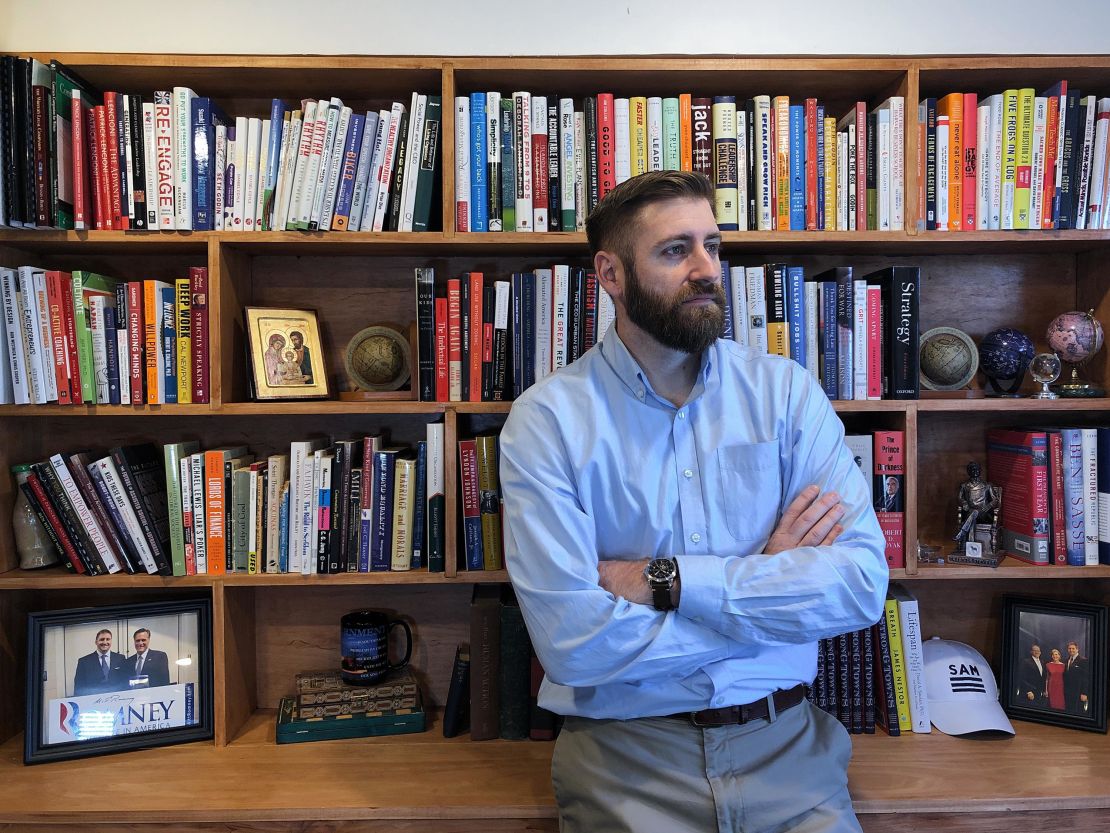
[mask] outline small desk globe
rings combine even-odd
[[[410,350],[408,342],[402,335],[392,328],[383,326],[371,326],[358,332],[348,344],[345,359],[346,370],[351,380],[358,389],[369,391],[395,391],[408,381],[410,374]]]
[[[973,341],[967,334],[954,328],[939,327],[928,330],[922,337],[919,355],[920,361],[921,383],[927,389],[940,391],[957,390],[966,387],[974,377],[978,367],[978,354]]]
[[[1057,316],[1050,324],[1047,331],[1047,338],[1050,348],[1057,353],[1062,361],[1072,366],[1069,380],[1054,387],[1055,392],[1064,397],[1105,397],[1105,390],[1083,379],[1078,369],[1103,347],[1104,337],[1102,325],[1093,315],[1093,311],[1069,311]]]
[[[1026,372],[1036,353],[1033,342],[1027,335],[1013,328],[999,328],[988,333],[981,341],[979,347],[979,365],[987,379],[993,395],[1016,396]]]

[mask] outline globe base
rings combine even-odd
[[[1053,386],[1053,390],[1060,398],[1099,398],[1106,397],[1106,390],[1099,386],[1085,382],[1072,382],[1064,384]]]

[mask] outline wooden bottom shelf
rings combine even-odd
[[[272,710],[261,710],[252,715],[242,733],[226,748],[200,743],[31,767],[22,766],[22,737],[16,737],[0,746],[0,830],[66,830],[98,825],[119,829],[158,822],[159,829],[202,830],[220,823],[252,822],[250,830],[294,830],[301,821],[331,822],[314,830],[357,830],[555,831],[554,801],[549,778],[551,744],[532,742],[472,742],[466,737],[443,739],[437,719],[424,734],[364,740],[344,740],[275,746]],[[866,831],[900,831],[912,819],[933,819],[927,829],[994,830],[991,820],[1004,813],[1014,825],[1014,811],[1078,820],[1104,818],[1110,803],[1110,744],[1105,736],[1019,722],[1017,737],[1007,740],[967,740],[936,733],[890,738],[884,735],[856,736],[850,779],[856,808]],[[1092,830],[1086,823],[1074,829]]]

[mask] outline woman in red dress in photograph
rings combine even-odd
[[[1048,707],[1052,709],[1063,711],[1065,707],[1064,684],[1064,674],[1065,668],[1060,650],[1053,647],[1051,651],[1050,660],[1046,665],[1047,675],[1046,683]]]

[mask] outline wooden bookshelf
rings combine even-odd
[[[203,446],[243,442],[263,454],[311,434],[355,435],[388,430],[395,441],[412,444],[433,420],[445,422],[448,571],[327,576],[75,577],[58,570],[20,572],[10,532],[12,481],[0,477],[0,826],[48,831],[91,829],[223,830],[229,825],[261,830],[553,831],[557,828],[549,778],[551,744],[443,740],[436,718],[422,735],[276,746],[273,712],[297,671],[335,665],[341,613],[360,607],[378,607],[414,623],[413,666],[433,709],[443,705],[455,644],[468,636],[471,586],[477,581],[507,581],[507,573],[469,573],[456,567],[456,438],[498,428],[509,403],[251,402],[242,361],[241,309],[248,304],[318,308],[331,379],[342,380],[342,348],[359,328],[386,321],[407,327],[415,318],[413,268],[434,265],[438,278],[473,270],[500,276],[561,261],[582,265],[589,259],[584,233],[458,233],[454,228],[453,96],[474,91],[526,89],[561,95],[779,94],[819,97],[833,115],[862,99],[872,108],[892,94],[907,100],[905,232],[726,232],[723,256],[737,265],[779,260],[815,271],[849,263],[863,273],[899,262],[922,266],[921,327],[956,326],[977,339],[996,326],[1016,326],[1043,348],[1046,325],[1060,311],[1089,308],[1110,325],[1110,231],[928,232],[917,229],[916,101],[960,89],[986,94],[1013,86],[1046,87],[1062,77],[1086,91],[1110,94],[1110,56],[890,57],[420,57],[197,55],[71,53],[55,56],[100,87],[142,92],[183,84],[217,99],[229,114],[267,117],[271,97],[339,96],[355,108],[379,108],[416,90],[444,96],[440,167],[443,199],[427,233],[0,231],[0,263],[93,269],[127,279],[177,277],[190,265],[209,266],[213,402],[187,406],[0,406],[0,467],[43,457],[59,449],[145,441],[198,439]],[[22,766],[27,612],[199,595],[214,602],[215,664],[215,741],[32,767]],[[837,402],[835,409],[850,432],[903,429],[907,440],[906,567],[891,576],[909,582],[921,603],[924,633],[968,642],[999,664],[1001,595],[1010,593],[1108,602],[1110,567],[1034,568],[1008,558],[998,569],[916,563],[916,543],[947,544],[952,532],[956,490],[968,459],[985,460],[985,429],[1008,424],[1105,424],[1110,400],[1048,402],[987,398],[979,392],[928,396],[917,401]],[[1104,736],[1018,722],[1013,740],[987,741],[928,736],[856,736],[850,786],[865,830],[1009,831],[1017,827],[1108,831],[1110,745]],[[1086,369],[1091,378],[1110,384],[1106,349]]]

